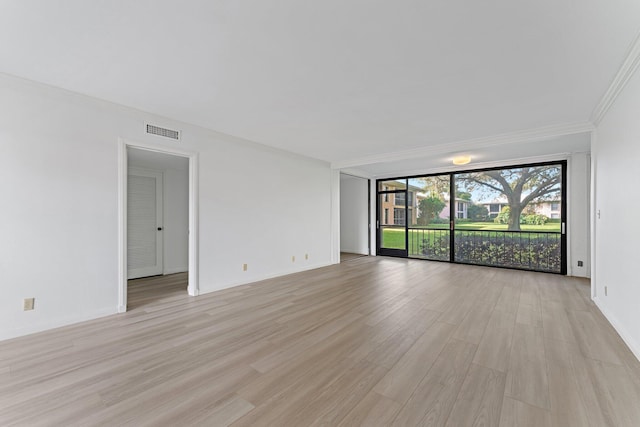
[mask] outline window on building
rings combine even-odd
[[[551,211],[559,211],[560,209],[560,203],[556,202],[552,202],[551,205]]]
[[[405,193],[396,193],[395,196],[395,203],[393,203],[397,206],[404,206],[405,204]]]
[[[386,208],[384,210],[384,225],[389,224],[389,210],[390,209]]]
[[[405,209],[401,208],[394,208],[394,225],[405,225]]]

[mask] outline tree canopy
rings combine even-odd
[[[436,196],[430,196],[419,201],[419,209],[418,224],[423,226],[427,225],[437,217],[442,210],[446,205],[446,203]]]
[[[490,196],[502,195],[506,197],[509,208],[508,230],[515,231],[520,231],[520,216],[526,206],[532,203],[557,199],[561,190],[561,168],[555,164],[547,166],[538,166],[465,173],[456,176],[456,184],[468,192]]]

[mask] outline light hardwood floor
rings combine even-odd
[[[130,312],[0,343],[0,425],[69,425],[352,426],[404,425],[475,426],[640,426],[640,365],[589,299],[588,281],[552,275],[392,258],[362,257],[337,265],[195,297],[185,295],[186,275],[175,275],[148,281],[132,288]],[[151,286],[165,287],[162,293],[147,292]]]
[[[368,255],[354,253],[346,252],[341,252],[340,255],[340,261],[343,262],[349,261],[358,258],[363,257]]]

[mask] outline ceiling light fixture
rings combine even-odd
[[[455,156],[453,159],[453,164],[456,165],[464,165],[470,163],[471,159],[472,158],[468,155],[462,155],[458,156]]]

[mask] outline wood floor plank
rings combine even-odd
[[[495,426],[499,424],[506,379],[506,374],[476,364],[472,364],[451,412],[447,420],[446,427],[471,426]]]
[[[148,417],[141,421],[141,426],[175,425],[188,426],[210,425],[215,426],[228,426],[252,410],[254,406],[245,400],[233,394],[219,400],[212,400],[210,396],[204,393],[200,396],[172,407],[169,411],[158,410]]]
[[[592,376],[591,365],[582,353],[577,343],[569,343],[562,341],[555,341],[548,346],[548,357],[554,357],[558,360],[569,362],[572,368],[573,374],[577,384],[577,390],[582,401],[586,412],[587,418],[591,427],[612,427],[618,425],[614,410],[609,401],[603,397],[601,388],[597,387],[597,383]]]
[[[573,329],[577,341],[584,355],[589,358],[620,365],[624,363],[615,350],[616,345],[620,345],[612,334],[604,333],[603,328],[592,313],[588,311],[568,311],[568,317]]]
[[[507,372],[509,364],[512,341],[515,327],[516,311],[504,311],[495,309],[492,314],[480,340],[476,354],[474,358],[474,363],[502,372]]]
[[[405,403],[411,395],[417,386],[430,369],[432,364],[437,360],[441,351],[445,346],[454,330],[456,326],[446,323],[438,322],[422,336],[415,343],[397,362],[380,382],[374,387],[374,391],[382,395],[401,403]]]
[[[453,335],[454,338],[475,344],[479,344],[483,336],[486,327],[491,317],[493,309],[493,304],[489,304],[485,303],[477,306],[472,306],[465,317],[456,329]]]
[[[391,425],[392,421],[403,405],[372,391],[370,391],[347,415],[338,425],[338,427],[382,427]]]
[[[445,424],[455,404],[457,397],[465,379],[476,349],[476,345],[452,339],[443,350],[427,374],[418,385],[415,390],[394,420],[393,424],[406,426],[423,425],[441,426]]]
[[[550,350],[546,350],[549,386],[550,406],[553,425],[558,427],[574,423],[577,425],[589,426],[589,422],[585,406],[578,389],[579,385],[577,380],[570,359],[563,357],[557,357],[558,353]],[[546,349],[557,347],[563,345],[552,340],[546,340]]]
[[[640,406],[639,402],[636,398],[640,392],[640,384],[634,376],[630,375],[626,367],[610,363],[597,360],[587,360],[591,377],[598,395],[601,400],[607,402],[608,406],[612,408],[612,418],[615,418],[617,426],[624,427],[638,426],[640,419]]]
[[[516,323],[511,351],[505,391],[505,395],[537,407],[549,410],[550,404],[548,380],[543,333],[542,328]]]
[[[421,425],[582,426],[598,427],[637,426],[640,415],[640,364],[591,300],[587,280],[554,275],[444,263],[381,257],[359,257],[338,265],[270,279],[195,297],[186,295],[187,273],[139,279],[129,284],[129,312],[0,342],[0,425],[191,425],[280,426],[299,425],[352,426]]]
[[[549,411],[519,401],[505,396],[503,403],[499,427],[552,427],[551,415]]]

